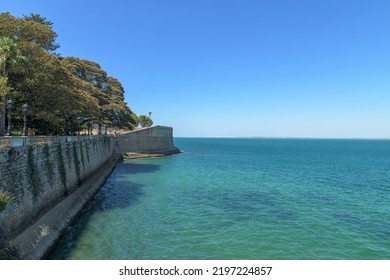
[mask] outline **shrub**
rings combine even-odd
[[[12,200],[12,196],[10,194],[6,193],[0,191],[0,212],[4,210],[8,204]]]

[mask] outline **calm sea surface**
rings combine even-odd
[[[390,141],[358,140],[238,139],[211,139],[175,138],[175,145],[185,152],[179,155],[165,158],[126,161],[118,165],[105,185],[73,225],[69,227],[64,235],[49,257],[53,259],[310,259],[390,259]]]

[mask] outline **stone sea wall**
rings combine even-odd
[[[115,140],[117,152],[122,154],[127,153],[147,153],[151,154],[156,153],[161,153],[166,154],[177,153],[179,150],[174,146],[173,137],[173,128],[164,126],[155,126],[153,127],[135,130],[127,133],[117,135]]]
[[[0,150],[0,192],[9,195],[12,199],[0,213],[0,233],[9,236],[14,236],[20,233],[38,219],[42,215],[76,190],[82,182],[113,157],[113,137],[84,136],[86,137],[69,137],[55,143],[24,146]]]
[[[16,251],[19,258],[26,259],[37,259],[44,258],[64,230],[105,182],[108,177],[123,154],[130,153],[136,153],[140,154],[151,153],[162,155],[170,154],[179,152],[173,143],[173,130],[169,127],[157,126],[123,134],[102,136],[73,136],[51,137],[0,137],[0,246],[5,246],[5,242],[10,243]],[[3,248],[0,247],[0,259],[5,257]]]

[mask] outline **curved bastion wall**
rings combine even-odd
[[[154,126],[154,127],[139,129],[125,133],[116,135],[115,144],[118,153],[124,154],[127,153],[147,153],[151,154],[156,153],[164,153],[168,154],[180,152],[174,145],[173,140],[173,128],[164,126]]]

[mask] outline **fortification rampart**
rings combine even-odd
[[[27,259],[38,259],[44,257],[67,226],[100,188],[115,167],[117,161],[123,153],[146,153],[169,154],[179,152],[173,143],[172,127],[157,126],[119,135],[93,136],[31,137],[0,137],[0,245],[9,240],[15,247],[20,258]],[[0,258],[4,257],[4,250],[0,247]]]
[[[21,232],[44,213],[77,189],[80,184],[113,156],[113,137],[84,136],[86,137],[56,137],[46,138],[46,141],[36,142],[34,138],[30,138],[30,145],[24,145],[0,150],[0,191],[10,196],[11,200],[0,213],[0,227],[3,234],[13,236]]]
[[[173,137],[173,128],[164,126],[157,126],[153,127],[140,129],[128,132],[129,133],[120,134],[116,136],[116,148],[118,153],[165,153],[169,154],[178,152],[178,149],[174,146]]]

